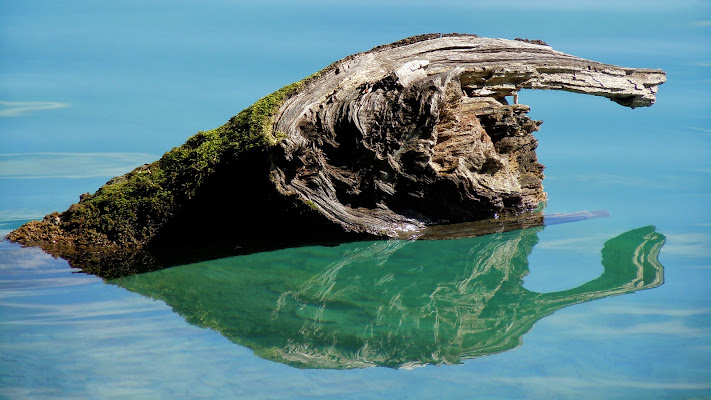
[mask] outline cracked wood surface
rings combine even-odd
[[[408,237],[427,224],[479,219],[506,212],[518,212],[533,208],[546,197],[541,184],[543,167],[535,161],[536,140],[531,134],[541,124],[525,117],[528,106],[508,105],[505,99],[523,89],[561,90],[606,97],[622,105],[634,108],[653,105],[658,85],[666,80],[662,70],[626,68],[583,59],[556,51],[548,46],[516,40],[482,38],[471,35],[444,36],[433,34],[408,39],[349,57],[334,64],[283,104],[274,120],[275,130],[287,136],[281,145],[288,161],[298,159],[299,173],[290,176],[286,171],[294,166],[276,159],[273,166],[273,180],[283,193],[294,194],[316,207],[331,220],[350,230],[394,237]]]

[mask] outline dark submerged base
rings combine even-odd
[[[199,225],[186,226],[187,230],[175,229],[171,235],[161,235],[156,243],[144,247],[134,246],[119,247],[115,246],[69,245],[64,242],[29,244],[38,246],[51,255],[66,259],[71,266],[87,273],[110,279],[159,270],[171,267],[233,256],[305,246],[336,246],[346,243],[373,240],[373,236],[360,233],[346,232],[327,222],[319,225],[306,223],[276,230],[283,214],[273,214],[272,220],[259,219],[260,213],[252,213],[250,218],[221,217],[211,214],[212,228],[201,233],[188,229]],[[587,211],[546,215],[539,209],[531,212],[503,215],[480,221],[429,226],[422,230],[418,240],[441,240],[469,238],[537,227],[545,225],[573,222],[609,216],[606,211]],[[205,231],[203,222],[200,229]]]

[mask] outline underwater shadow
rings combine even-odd
[[[540,319],[570,305],[656,287],[663,283],[663,268],[657,257],[666,238],[650,226],[629,231],[607,241],[601,252],[604,271],[599,277],[573,289],[551,293],[536,293],[523,288],[523,278],[528,272],[528,258],[538,240],[539,227],[456,240],[355,242],[333,247],[302,247],[213,260],[115,279],[110,283],[151,298],[162,300],[190,324],[215,330],[233,342],[251,348],[257,356],[301,368],[325,368],[342,369],[375,366],[406,368],[428,364],[457,364],[463,360],[513,349],[521,344],[522,337]]]

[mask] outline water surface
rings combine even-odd
[[[214,128],[265,94],[306,76],[351,53],[422,32],[468,32],[491,37],[544,39],[557,50],[607,63],[664,69],[669,75],[653,107],[629,110],[604,99],[567,93],[523,91],[518,100],[532,107],[531,118],[543,120],[537,155],[546,168],[547,213],[607,209],[609,217],[476,238],[426,242],[374,242],[291,249],[204,262],[108,282],[79,272],[39,251],[0,241],[0,398],[354,398],[617,399],[642,398],[676,399],[711,398],[711,103],[709,99],[711,55],[711,4],[703,1],[510,1],[505,3],[447,0],[433,5],[423,1],[367,1],[343,5],[325,1],[191,2],[130,1],[92,4],[77,0],[54,2],[37,0],[0,5],[0,226],[2,235],[25,221],[64,209],[114,176],[156,158],[197,131]]]
[[[340,369],[377,366],[408,368],[430,364],[460,364],[463,360],[514,349],[538,320],[570,305],[656,287],[663,283],[663,268],[657,259],[665,237],[656,233],[653,227],[645,227],[624,233],[606,242],[602,251],[603,274],[577,288],[551,293],[537,293],[523,288],[523,278],[528,272],[528,256],[537,242],[539,227],[466,239],[439,241],[388,241],[352,243],[330,248],[307,247],[215,260],[117,279],[109,282],[134,292],[163,301],[193,325],[211,328],[236,343],[249,347],[260,357],[303,368],[331,368]]]

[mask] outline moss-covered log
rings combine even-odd
[[[556,52],[540,41],[489,39],[474,36],[429,34],[413,37],[348,57],[303,80],[264,97],[217,129],[200,132],[156,161],[110,181],[93,194],[87,194],[67,210],[27,224],[10,234],[9,239],[27,245],[38,245],[52,253],[72,260],[97,258],[96,266],[78,265],[101,274],[135,261],[149,269],[189,250],[214,256],[313,242],[336,241],[364,236],[410,238],[419,236],[427,225],[482,220],[534,209],[546,198],[542,188],[543,166],[537,162],[535,133],[541,124],[527,118],[528,106],[516,104],[516,93],[523,88],[564,90],[607,97],[622,105],[633,107],[652,105],[658,85],[665,81],[664,71],[615,67]]]

